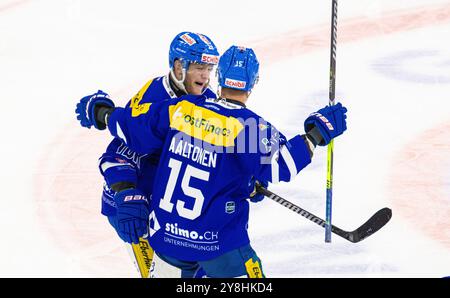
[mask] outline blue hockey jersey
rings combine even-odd
[[[106,152],[99,158],[99,165],[100,171],[105,180],[102,196],[102,214],[109,216],[116,214],[116,206],[114,200],[115,192],[111,189],[111,185],[118,182],[128,182],[132,183],[149,197],[152,191],[155,173],[159,159],[158,151],[151,154],[139,154],[130,149],[120,139],[116,138],[108,145]],[[177,98],[176,93],[169,80],[169,74],[149,80],[127,104],[133,115],[139,114],[142,108],[149,104],[171,98]],[[210,88],[206,88],[203,93],[206,96],[216,98],[215,94]]]
[[[151,204],[153,210],[150,217],[150,243],[157,252],[183,260],[193,261],[208,260],[234,249],[249,243],[247,228],[249,213],[249,204],[247,199],[252,191],[247,182],[253,177],[261,181],[277,182],[290,180],[311,161],[307,146],[300,134],[288,140],[269,123],[241,104],[228,100],[188,95],[180,98],[149,104],[139,109],[139,113],[135,113],[129,108],[116,108],[109,118],[108,128],[113,136],[120,138],[131,148],[141,154],[160,150],[161,154],[154,186]]]

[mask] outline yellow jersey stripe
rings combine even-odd
[[[141,104],[140,103],[143,97],[143,96],[153,82],[153,78],[147,82],[131,100],[130,102],[130,106],[132,114],[132,117],[136,117],[142,114],[143,114],[147,113],[150,107],[151,103],[147,103]]]

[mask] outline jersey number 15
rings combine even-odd
[[[204,200],[204,196],[200,189],[194,188],[189,185],[189,182],[192,177],[205,181],[209,181],[209,172],[204,171],[188,164],[182,178],[181,187],[184,194],[195,199],[193,209],[185,208],[185,202],[177,199],[176,205],[176,209],[179,215],[182,217],[192,220],[200,216]],[[173,158],[171,158],[168,165],[171,170],[164,196],[159,205],[160,208],[170,213],[172,212],[174,205],[171,201],[176,184],[181,171],[182,162]]]

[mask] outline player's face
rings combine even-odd
[[[208,64],[202,64],[190,63],[189,67],[186,73],[186,77],[184,83],[186,90],[189,94],[198,95],[202,94],[203,91],[207,86],[209,82],[210,76],[213,70],[213,66]]]

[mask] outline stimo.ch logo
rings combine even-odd
[[[165,230],[167,234],[172,236],[176,236],[188,241],[194,242],[199,240],[202,241],[213,242],[217,242],[218,238],[219,237],[218,232],[210,231],[206,231],[202,233],[200,233],[194,230],[190,230],[182,228],[179,227],[177,223],[166,223],[165,228]]]

